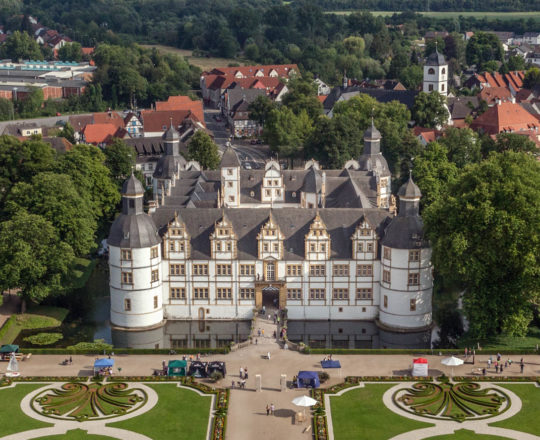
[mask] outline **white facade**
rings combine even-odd
[[[435,91],[439,93],[444,96],[447,96],[448,90],[448,64],[436,65],[428,65],[430,64],[424,66],[423,85],[423,92],[429,93]]]

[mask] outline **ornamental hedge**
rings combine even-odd
[[[311,348],[306,345],[302,351],[305,354],[317,354],[326,355],[330,354],[351,355],[389,355],[396,354],[419,355],[435,355],[462,354],[462,350],[458,349],[438,349],[434,350],[428,349],[354,349],[332,348]],[[490,349],[476,350],[476,355],[495,353],[499,353],[503,355],[516,354],[538,354],[535,348],[527,349],[522,349],[512,350],[508,349],[502,350],[496,349]]]
[[[53,354],[76,355],[83,355],[87,354],[100,355],[109,354],[110,352],[114,352],[114,354],[131,354],[135,355],[154,354],[171,354],[171,349],[143,349],[121,348],[113,348],[105,353],[101,350],[93,349],[81,349],[59,348],[29,348],[21,347],[21,350],[31,351],[34,354]],[[229,353],[230,349],[229,347],[221,347],[219,348],[210,348],[190,349],[188,348],[175,351],[174,355],[191,354],[225,354]]]

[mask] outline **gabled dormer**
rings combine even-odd
[[[278,260],[282,259],[283,255],[283,244],[284,236],[281,231],[274,218],[272,212],[270,212],[269,218],[266,224],[261,229],[257,237],[258,243],[258,251],[259,259],[263,259],[272,258]]]
[[[285,199],[285,189],[280,165],[278,161],[272,159],[265,164],[265,172],[262,183],[261,192],[261,202],[266,203],[282,203]]]
[[[164,255],[170,259],[189,259],[191,254],[190,237],[185,224],[176,211],[174,218],[168,225],[163,238],[164,242]]]
[[[331,240],[325,224],[321,218],[318,212],[310,226],[310,230],[305,237],[305,251],[306,259],[311,260],[324,261],[330,258],[330,252]]]
[[[214,232],[210,235],[211,251],[212,258],[217,259],[237,259],[237,237],[234,231],[232,224],[225,213],[222,217],[223,218],[215,223]]]
[[[376,259],[377,254],[377,243],[378,237],[376,231],[369,222],[365,216],[362,216],[351,239],[352,241],[352,251],[353,259],[366,260]]]

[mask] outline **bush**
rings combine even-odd
[[[326,382],[330,378],[328,373],[323,371],[324,372],[318,372],[318,376],[321,384]]]
[[[75,345],[66,347],[69,349],[76,350],[84,350],[107,351],[112,351],[113,345],[105,343],[104,339],[98,339],[93,342],[81,342]]]
[[[24,341],[32,344],[33,345],[50,345],[55,343],[62,339],[63,337],[62,333],[37,333],[39,334],[29,336],[24,338]]]
[[[222,373],[218,371],[215,371],[211,373],[210,377],[211,381],[215,383],[216,382],[223,379],[223,375]]]

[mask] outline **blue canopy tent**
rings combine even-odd
[[[105,359],[97,359],[94,363],[94,374],[95,374],[99,373],[102,369],[112,367],[114,366],[114,359],[109,359],[103,358]]]
[[[320,387],[320,382],[319,377],[317,372],[313,371],[300,371],[297,376],[297,388],[316,388]]]
[[[321,361],[321,364],[322,368],[341,368],[341,366],[339,360],[324,360],[326,361]]]

